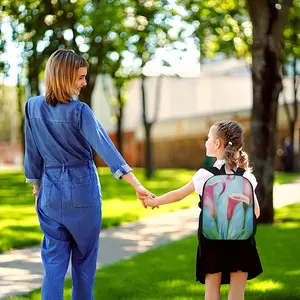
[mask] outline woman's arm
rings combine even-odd
[[[25,148],[24,167],[26,179],[26,183],[32,184],[37,186],[41,184],[41,180],[43,171],[43,160],[38,150],[33,134],[30,124],[29,111],[29,100],[25,105],[25,122],[24,126],[25,136]]]
[[[145,199],[145,204],[149,206],[158,206],[166,204],[175,202],[181,200],[195,191],[193,181],[190,181],[189,183],[182,187],[176,190],[171,191],[163,195],[153,199],[153,200],[149,198]]]
[[[121,155],[114,145],[107,133],[98,121],[92,111],[87,105],[83,103],[81,109],[79,116],[79,129],[81,133],[90,145],[99,155],[105,162],[106,164],[117,179],[121,179],[125,174],[132,172],[132,170]]]
[[[137,196],[141,201],[144,207],[146,208],[147,206],[144,201],[144,199],[148,197],[151,199],[154,199],[152,198],[156,196],[153,194],[143,187],[143,186],[138,180],[132,171],[128,173],[122,176],[122,180],[123,179],[128,183],[133,186],[133,187],[136,191],[136,194]]]

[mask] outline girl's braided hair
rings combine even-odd
[[[226,121],[220,121],[214,124],[212,128],[215,138],[223,141],[224,145],[225,153],[224,158],[229,168],[234,169],[238,167],[245,168],[243,169],[249,170],[249,162],[247,153],[242,150],[243,144],[243,130],[240,124],[234,121],[230,121],[224,120]]]

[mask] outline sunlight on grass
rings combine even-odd
[[[291,275],[292,276],[296,275],[300,275],[300,269],[295,270],[286,272],[286,275]]]
[[[195,282],[195,258],[197,246],[197,237],[194,236],[157,248],[136,256],[128,260],[124,260],[112,265],[104,267],[97,271],[94,293],[96,299],[141,300],[195,300],[204,299],[205,286]],[[252,280],[247,283],[245,299],[250,300],[296,300],[300,299],[299,277],[300,273],[300,244],[298,240],[300,233],[299,227],[283,228],[279,225],[259,225],[257,232],[257,243],[264,271],[258,278]],[[300,207],[299,203],[276,210],[276,216],[283,216],[289,210],[289,219],[288,223],[300,223],[300,217],[298,211]],[[40,299],[40,291],[36,291],[23,298],[14,297],[9,300],[35,300]],[[70,279],[66,281],[65,300],[71,299],[71,290],[72,284]],[[227,299],[228,284],[221,287],[221,299]]]
[[[177,279],[178,280],[168,280],[158,283],[157,286],[161,288],[183,288],[187,285],[186,284],[185,280],[181,280]]]
[[[284,289],[284,285],[278,282],[277,282],[270,280],[265,280],[263,281],[253,283],[249,283],[247,290],[251,291],[255,291],[268,292],[274,290]]]
[[[279,223],[278,226],[279,228],[286,229],[293,229],[300,228],[300,223],[293,223],[289,222],[287,223]]]
[[[297,180],[300,180],[300,173],[289,173],[279,172],[275,172],[275,175],[274,184],[283,184],[290,183]]]
[[[25,177],[21,172],[9,171],[0,171],[0,253],[4,251],[29,245],[40,243],[42,236],[34,207],[34,200],[31,194],[31,185],[25,184]],[[159,214],[173,211],[197,205],[200,198],[195,194],[179,202],[153,210],[150,208],[144,209],[140,202],[136,197],[134,189],[123,180],[118,181],[113,176],[108,168],[99,168],[98,170],[100,181],[102,186],[103,202],[103,210],[102,228],[121,225],[122,223],[135,221],[145,217],[157,216]],[[173,189],[179,188],[190,180],[195,171],[191,170],[178,170],[170,169],[160,170],[156,172],[154,177],[150,180],[145,179],[144,173],[144,169],[134,169],[136,175],[145,186],[155,194],[160,195]]]
[[[34,200],[31,194],[31,185],[25,184],[25,178],[22,171],[8,170],[0,170],[0,253],[9,249],[18,248],[39,243],[42,237],[34,207]],[[144,209],[135,195],[135,191],[123,180],[118,181],[114,178],[109,169],[105,167],[97,168],[102,187],[103,201],[103,214],[102,227],[118,226],[125,222],[129,222],[138,220],[142,218],[156,216],[162,213],[170,212],[194,206],[199,202],[199,198],[195,193],[183,200],[173,204],[161,206],[159,209],[152,210],[151,208]],[[191,180],[196,171],[184,169],[164,169],[156,171],[154,176],[150,181],[145,178],[144,170],[140,168],[135,168],[134,172],[144,186],[158,196],[163,194],[171,190],[180,188]],[[286,222],[290,217],[286,211],[282,210],[278,221],[280,226],[287,228],[296,228],[297,224],[287,224]],[[300,174],[294,174],[276,173],[276,182],[281,183],[293,180]],[[280,223],[284,220],[284,225]]]

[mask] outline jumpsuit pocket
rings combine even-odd
[[[42,184],[41,189],[41,193],[39,193],[39,197],[38,200],[40,204],[41,207],[48,207],[50,204],[50,198],[52,187],[54,185],[50,184]]]
[[[93,205],[92,188],[93,188],[91,183],[77,183],[79,184],[72,185],[71,188],[71,198],[73,207],[78,208],[85,208],[92,207]]]

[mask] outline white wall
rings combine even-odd
[[[252,86],[251,77],[246,75],[242,76],[223,76],[212,75],[193,78],[162,77],[161,100],[158,121],[161,122],[169,120],[180,120],[216,114],[224,114],[229,116],[231,112],[248,111],[247,116],[252,106]],[[123,127],[125,131],[136,131],[140,137],[142,134],[142,128],[141,89],[141,83],[139,79],[136,79],[131,82],[127,92],[127,103],[124,110],[124,125]],[[102,82],[99,76],[92,99],[92,104],[95,114],[106,130],[110,132],[115,130],[116,126],[112,121],[112,110],[105,96],[102,87]],[[148,116],[153,117],[155,102],[157,78],[152,77],[147,79],[146,84],[147,102]],[[284,83],[288,102],[292,102],[292,89],[291,80],[287,79]],[[184,125],[185,131],[194,127],[193,122],[197,123],[197,127],[199,126],[198,122],[192,120],[184,122],[190,125]],[[110,95],[114,94],[112,86],[110,83]],[[175,130],[170,128],[166,130],[170,133]],[[156,132],[155,134],[159,135],[163,133]],[[182,124],[176,125],[182,128]],[[282,103],[282,98],[279,102]]]

